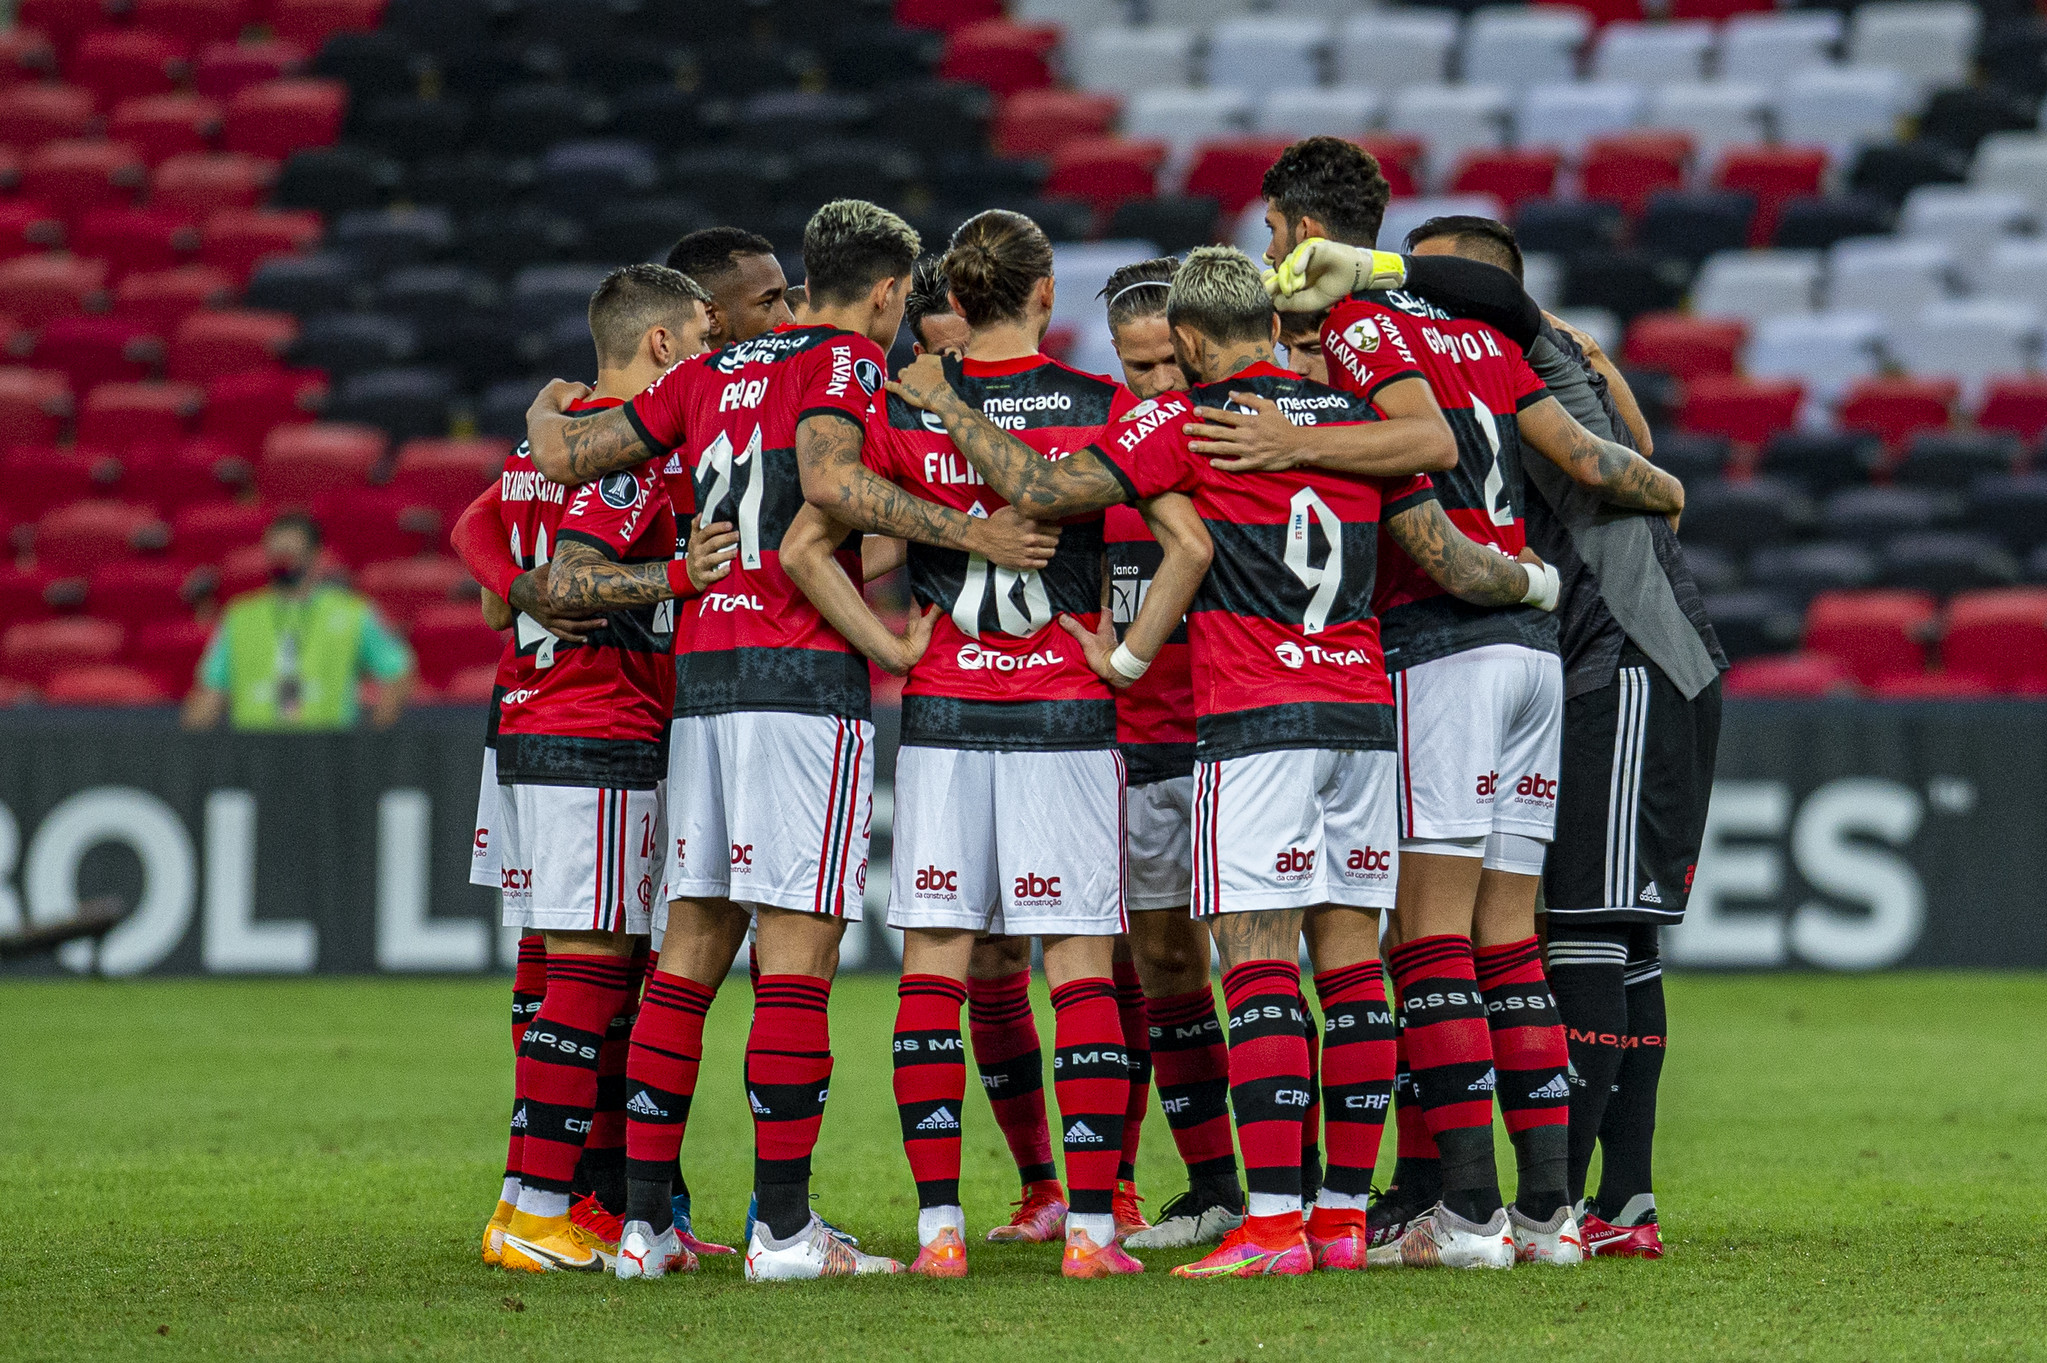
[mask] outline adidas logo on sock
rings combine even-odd
[[[1065,1131],[1063,1139],[1066,1145],[1083,1144],[1104,1144],[1103,1139],[1082,1121],[1076,1121]]]
[[[650,1117],[664,1117],[669,1114],[653,1101],[645,1089],[636,1090],[625,1106],[627,1112]]]
[[[958,1118],[947,1107],[941,1106],[918,1123],[915,1129],[921,1131],[956,1131],[960,1129]]]
[[[1568,1099],[1570,1091],[1562,1073],[1558,1073],[1542,1086],[1530,1093],[1530,1098],[1555,1098]]]
[[[1490,1093],[1494,1091],[1496,1080],[1496,1074],[1494,1070],[1489,1068],[1485,1075],[1468,1085],[1468,1091]]]
[[[748,1095],[751,1111],[756,1115],[770,1115],[772,1110],[758,1098],[750,1089]]]
[[[1657,886],[1652,879],[1640,892],[1638,896],[1639,902],[1657,905],[1661,905],[1663,901]]]
[[[510,1124],[511,1130],[525,1130],[528,1124],[526,1110],[522,1103],[515,1112]]]

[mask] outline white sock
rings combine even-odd
[[[551,1218],[566,1215],[569,1209],[570,1194],[544,1191],[536,1188],[522,1186],[518,1192],[516,1206],[519,1211],[534,1216]]]
[[[1069,1235],[1076,1231],[1084,1231],[1097,1247],[1107,1246],[1113,1239],[1115,1232],[1114,1218],[1112,1214],[1080,1214],[1069,1210],[1066,1220],[1066,1228]]]
[[[517,1206],[521,1189],[520,1180],[516,1177],[507,1175],[504,1179],[500,1197],[501,1201]]]
[[[807,1222],[797,1233],[786,1239],[777,1239],[764,1219],[755,1219],[755,1233],[760,1239],[765,1247],[772,1250],[780,1250],[789,1248],[804,1240],[810,1232],[811,1223]]]
[[[942,1230],[950,1228],[964,1236],[964,1214],[962,1208],[957,1205],[921,1208],[918,1215],[918,1234],[920,1245],[929,1245]]]
[[[1656,1209],[1653,1193],[1643,1193],[1632,1196],[1621,1210],[1618,1217],[1609,1224],[1621,1227],[1634,1227],[1642,1224],[1655,1215]]]
[[[1260,1217],[1291,1214],[1300,1215],[1303,1210],[1303,1199],[1296,1195],[1285,1195],[1249,1192],[1246,1198],[1246,1215]]]
[[[1363,1211],[1367,1209],[1368,1201],[1367,1196],[1345,1194],[1325,1188],[1318,1193],[1314,1204],[1315,1208],[1327,1208],[1333,1210],[1352,1210]]]

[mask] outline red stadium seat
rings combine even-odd
[[[106,0],[18,0],[14,16],[19,24],[37,29],[48,35],[61,54],[68,51],[83,34],[112,25]]]
[[[421,557],[387,561],[371,565],[357,575],[356,584],[392,622],[407,627],[422,610],[445,603],[467,601],[473,610],[478,589],[461,563],[452,557]]]
[[[0,142],[25,151],[55,139],[82,137],[89,132],[96,111],[93,92],[71,85],[18,85],[0,92]]]
[[[1134,142],[1112,137],[1081,139],[1065,144],[1052,159],[1051,171],[1045,185],[1045,193],[1081,199],[1103,214],[1127,199],[1152,197],[1157,191],[1156,175],[1167,154],[1166,145],[1155,141]]]
[[[483,623],[477,606],[473,601],[467,604],[439,604],[422,607],[412,619],[409,640],[416,656],[419,673],[431,686],[445,686],[456,673],[469,668],[495,668],[507,637]]]
[[[34,28],[16,26],[0,32],[0,89],[20,83],[46,80],[54,76],[57,69],[55,49],[47,35]]]
[[[31,358],[36,367],[64,371],[76,393],[104,384],[134,383],[149,377],[160,365],[164,351],[163,341],[138,321],[104,316],[75,315],[51,321],[37,337]]]
[[[1185,196],[1216,198],[1224,214],[1234,214],[1259,197],[1263,176],[1288,144],[1286,139],[1248,137],[1205,142],[1198,147],[1183,190]]]
[[[85,617],[77,617],[16,624],[0,635],[0,675],[39,687],[64,668],[111,662],[120,655],[126,633],[117,623]]]
[[[1759,446],[1775,433],[1795,425],[1804,387],[1795,380],[1754,380],[1732,375],[1714,376],[1702,376],[1686,384],[1680,418],[1682,429],[1720,435],[1741,443]]]
[[[286,423],[311,421],[324,405],[327,390],[323,378],[315,371],[272,369],[233,372],[207,383],[208,404],[201,423],[200,434],[225,441],[252,455],[272,429]]]
[[[1750,698],[1813,698],[1856,694],[1857,687],[1854,675],[1838,658],[1822,653],[1797,653],[1788,655],[1751,658],[1737,661],[1725,676],[1726,695]]]
[[[1725,152],[1711,179],[1716,187],[1749,192],[1756,197],[1758,209],[1751,227],[1750,245],[1760,247],[1770,242],[1783,206],[1791,198],[1819,194],[1829,158],[1824,148],[1770,146],[1733,148]]]
[[[1882,700],[1931,700],[1950,701],[1988,698],[1995,694],[1994,688],[1974,678],[1937,670],[1930,672],[1885,677],[1870,688],[1870,696]]]
[[[894,22],[903,27],[949,31],[962,26],[1002,17],[1004,10],[1003,0],[895,0],[893,7]]]
[[[1662,370],[1682,380],[1709,375],[1731,375],[1736,371],[1737,358],[1745,340],[1746,327],[1739,320],[1695,318],[1683,313],[1653,313],[1641,315],[1629,326],[1622,355],[1630,366]]]
[[[233,297],[234,283],[225,273],[206,265],[184,265],[169,269],[127,274],[113,290],[114,315],[138,320],[159,336],[173,337],[186,317],[202,309],[225,307]]]
[[[1888,376],[1860,380],[1849,388],[1839,409],[1837,419],[1844,428],[1875,433],[1893,450],[1900,449],[1916,432],[1945,429],[1950,425],[1959,390],[1955,380]]]
[[[1069,140],[1109,135],[1119,112],[1121,101],[1113,95],[1047,88],[1020,90],[1002,100],[990,131],[992,146],[1000,156],[1048,158]]]
[[[1885,679],[1924,672],[1937,621],[1934,599],[1929,593],[1903,590],[1823,591],[1813,600],[1805,619],[1804,644],[1808,650],[1829,655],[1843,663],[1862,685],[1873,685]]]
[[[108,497],[112,480],[118,476],[118,466],[102,467],[105,450],[79,450],[46,443],[10,444],[0,455],[0,487],[6,488],[5,500],[17,522],[24,526],[56,508],[85,500]]]
[[[170,157],[157,167],[151,179],[151,204],[156,207],[183,210],[198,218],[223,208],[253,208],[266,192],[276,173],[272,162],[244,153],[230,151],[213,153],[189,153]]]
[[[251,476],[246,462],[234,448],[199,436],[172,440],[131,440],[121,447],[117,464],[120,472],[115,487],[122,499],[151,506],[168,520],[189,506],[211,503],[247,485]],[[171,550],[177,552],[174,532]]]
[[[51,618],[53,612],[46,599],[46,593],[59,580],[53,571],[39,566],[22,566],[7,559],[0,559],[0,632],[17,623]]]
[[[31,330],[41,328],[57,318],[103,307],[106,300],[105,287],[108,267],[106,262],[62,255],[22,256],[0,263],[0,310]]]
[[[495,694],[496,666],[494,662],[488,665],[463,668],[453,673],[439,689],[441,701],[446,704],[472,706],[484,705],[491,702]]]
[[[69,235],[71,249],[80,256],[112,261],[124,276],[133,272],[154,272],[185,263],[198,244],[198,232],[187,214],[147,207],[112,206],[89,209],[75,220]]]
[[[304,503],[325,492],[366,487],[388,449],[388,436],[374,427],[332,423],[312,423],[278,427],[265,438],[257,468],[257,484],[265,497],[281,504]]]
[[[319,242],[324,228],[317,212],[228,209],[207,217],[200,231],[200,260],[229,274],[237,283],[244,282],[257,264],[271,256],[294,254]]]
[[[1672,20],[1695,19],[1721,21],[1743,13],[1774,11],[1778,7],[1775,0],[1671,0],[1669,15]]]
[[[1940,654],[1949,674],[1967,678],[2001,692],[2047,695],[2047,588],[2034,587],[1960,593],[1949,604]]]
[[[104,561],[162,547],[168,541],[169,531],[150,508],[112,500],[76,501],[47,512],[36,522],[34,536],[36,561],[61,573],[81,573]]]
[[[276,510],[258,503],[219,501],[188,506],[174,514],[170,523],[170,547],[179,562],[189,565],[221,563],[232,551],[257,544]]]
[[[194,571],[186,565],[168,561],[127,560],[101,564],[87,574],[86,608],[93,617],[112,620],[132,630],[154,621],[190,618],[191,606],[186,590]]]
[[[212,635],[213,626],[195,619],[158,620],[141,626],[130,634],[123,660],[148,674],[172,697],[182,697],[193,687],[199,662]]]
[[[2029,442],[2036,441],[2047,428],[2047,377],[2025,375],[1994,378],[1989,382],[1984,402],[1976,417],[1976,424],[1983,429],[2012,432]]]
[[[188,316],[173,336],[168,356],[168,376],[174,379],[202,382],[243,371],[276,367],[297,332],[297,321],[287,314],[255,311],[204,311]]]
[[[24,159],[19,190],[26,197],[42,201],[70,220],[90,209],[132,204],[147,178],[147,169],[137,149],[126,143],[68,137],[45,142]]]
[[[1458,193],[1480,193],[1493,195],[1509,215],[1524,201],[1552,197],[1562,156],[1554,150],[1473,151],[1462,158],[1450,181],[1449,190]]]
[[[171,35],[194,47],[205,43],[234,40],[253,17],[254,5],[247,0],[134,0],[132,21],[139,28]]]
[[[281,32],[278,38],[253,42],[208,44],[201,51],[193,69],[193,85],[198,94],[212,101],[226,101],[248,87],[292,74],[304,67],[310,51],[316,49],[323,39],[306,42],[291,40],[294,35]]]
[[[1682,189],[1685,181],[1685,167],[1691,153],[1691,140],[1682,133],[1646,132],[1601,137],[1589,145],[1580,177],[1584,197],[1618,204],[1631,218],[1640,216],[1651,195],[1660,191]]]
[[[223,123],[220,103],[193,93],[174,93],[123,99],[115,105],[108,121],[108,136],[134,145],[147,164],[153,167],[172,155],[208,151]]]
[[[347,88],[341,81],[321,78],[289,78],[248,87],[227,102],[221,142],[227,150],[280,160],[298,149],[330,145],[338,138],[347,106]]]
[[[60,373],[23,367],[0,367],[0,428],[10,440],[32,443],[45,443],[56,440],[63,420],[73,411],[68,380]],[[9,497],[14,496],[17,490],[9,488]]]
[[[80,444],[115,446],[140,441],[174,444],[183,439],[204,403],[204,392],[195,385],[179,383],[104,383],[89,390],[80,406],[77,435]]]
[[[1415,135],[1388,132],[1367,134],[1354,139],[1355,143],[1374,156],[1388,181],[1393,197],[1406,197],[1416,195],[1422,182],[1422,165],[1426,147],[1423,139]]]
[[[66,667],[52,674],[41,693],[44,704],[89,707],[120,707],[162,705],[175,699],[154,676],[143,670],[118,664]]]
[[[383,16],[386,0],[273,0],[269,24],[278,37],[303,46],[308,51],[317,50],[332,33],[343,31],[369,31],[377,28]]]
[[[1055,25],[1019,25],[998,18],[984,20],[951,29],[937,75],[944,79],[978,84],[1001,96],[1054,84],[1049,59],[1061,40],[1061,30]]]
[[[466,439],[414,439],[399,447],[390,487],[412,505],[431,507],[441,513],[444,528],[451,528],[456,517],[496,479],[512,447],[512,441],[491,436]]]
[[[1639,21],[1645,16],[1641,0],[1562,0],[1563,7],[1578,9],[1592,18],[1595,24],[1600,26],[1619,21]]]
[[[91,91],[103,107],[130,97],[159,95],[170,92],[189,71],[190,45],[164,34],[135,29],[106,29],[82,36],[64,66],[68,82]]]
[[[35,199],[0,200],[0,262],[24,255],[41,253],[63,243],[65,233],[64,221],[48,206]]]
[[[313,499],[311,509],[315,519],[323,528],[323,539],[349,567],[360,569],[374,562],[413,556],[442,544],[439,513],[427,508],[413,506],[408,499],[386,487],[357,486],[323,493]]]

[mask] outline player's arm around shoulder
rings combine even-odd
[[[671,579],[687,568],[686,562],[670,560],[630,564],[612,560],[599,547],[578,539],[561,539],[549,567],[548,600],[554,612],[565,613],[620,610],[655,604],[679,595]]]
[[[1618,505],[1676,516],[1685,507],[1684,488],[1678,479],[1627,448],[1594,435],[1567,412],[1554,398],[1544,398],[1523,409],[1518,416],[1520,435],[1529,446],[1560,467],[1582,486],[1599,490],[1607,500]]]
[[[1413,498],[1386,518],[1385,530],[1416,564],[1449,593],[1474,604],[1490,606],[1529,604],[1545,610],[1554,610],[1559,592],[1557,571],[1525,548],[1518,562],[1492,547],[1471,540],[1451,522],[1434,496]]]
[[[838,632],[867,658],[892,675],[906,675],[923,655],[936,622],[937,608],[912,613],[905,635],[897,635],[875,615],[834,554],[851,530],[814,506],[806,505],[797,512],[779,548],[779,562],[791,580]]]
[[[536,468],[550,480],[573,487],[604,475],[632,468],[665,451],[654,449],[632,414],[632,404],[574,417],[567,412],[571,404],[591,392],[586,385],[556,379],[541,391],[527,411],[528,448]]]
[[[1227,472],[1274,472],[1305,465],[1361,476],[1391,477],[1448,470],[1458,463],[1456,439],[1425,380],[1415,374],[1388,381],[1370,395],[1378,421],[1309,426],[1295,426],[1273,400],[1250,393],[1230,395],[1234,410],[1198,407],[1201,422],[1185,427],[1192,451],[1210,458],[1215,468]]]

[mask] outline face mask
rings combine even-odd
[[[270,570],[271,580],[275,585],[288,588],[298,586],[306,577],[306,569],[301,565],[285,563],[274,563]]]

